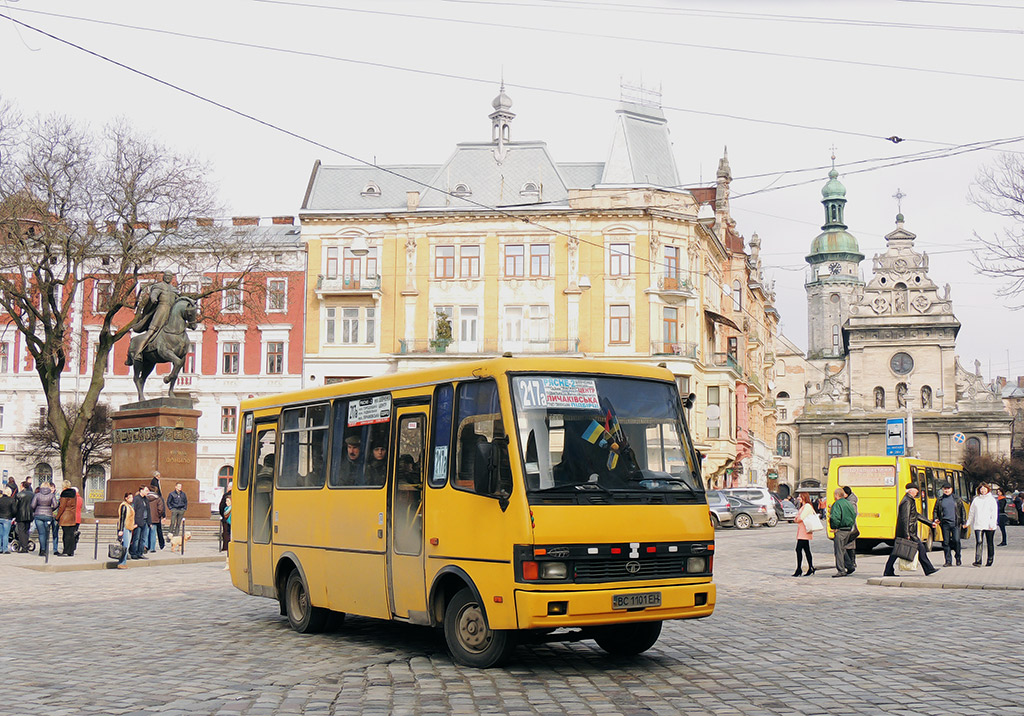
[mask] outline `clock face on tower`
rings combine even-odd
[[[833,275],[838,275],[841,270],[841,266],[838,262],[833,262],[828,266],[829,272]]]
[[[911,372],[914,366],[914,362],[911,356],[904,352],[900,352],[893,355],[890,362],[890,366],[894,373],[905,375]]]

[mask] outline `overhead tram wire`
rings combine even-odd
[[[109,57],[0,12],[0,19],[4,19],[122,69],[267,128],[363,165],[371,167],[418,185],[438,192],[482,209],[494,212],[511,219],[532,225],[556,235],[562,236],[605,251],[610,250],[606,246],[545,225],[526,216],[522,216],[463,197],[459,197],[450,192],[363,159],[210,98]],[[705,277],[725,295],[732,289],[720,281],[710,272],[702,273],[695,270],[676,267],[677,271],[688,275]],[[741,304],[740,312],[747,315],[752,321],[768,334],[769,325]],[[665,263],[631,254],[631,258],[645,262],[653,266],[666,267]],[[825,375],[822,369],[817,369]]]
[[[893,70],[898,70],[979,79],[1014,82],[1024,82],[1024,77],[1013,77],[887,64],[856,60],[811,56],[752,49],[690,43],[680,41],[638,37],[511,24],[461,18],[453,18],[360,8],[352,8],[291,0],[248,0],[257,3],[344,12],[358,13],[377,16],[393,17],[527,31],[572,36],[670,46],[767,57],[772,57]]]

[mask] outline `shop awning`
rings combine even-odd
[[[714,322],[726,325],[740,331],[742,330],[733,320],[721,314],[708,309],[704,309],[705,316]]]

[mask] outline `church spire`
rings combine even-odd
[[[498,96],[492,102],[493,111],[489,116],[492,122],[492,142],[496,145],[493,151],[496,161],[500,164],[504,159],[508,151],[506,144],[510,142],[510,124],[515,115],[511,111],[512,101],[506,93],[504,83],[502,79]]]
[[[821,191],[823,197],[822,202],[825,208],[826,223],[821,227],[823,231],[837,230],[844,230],[848,228],[844,222],[844,210],[846,202],[846,190],[844,186],[838,179],[839,174],[835,168],[835,154],[833,149],[832,158],[832,167],[828,175],[829,179]]]

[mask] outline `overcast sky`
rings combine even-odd
[[[723,147],[727,146],[734,176],[732,209],[742,235],[760,234],[768,278],[774,280],[786,335],[806,347],[805,256],[824,219],[820,193],[833,145],[848,198],[846,219],[867,258],[861,267],[870,279],[870,257],[884,250],[883,236],[894,228],[897,189],[902,190],[906,227],[918,235],[917,247],[930,255],[932,279],[953,286],[954,311],[963,325],[957,348],[965,367],[980,359],[986,375],[1024,374],[1024,330],[993,282],[971,268],[972,233],[993,235],[1004,226],[966,201],[978,170],[998,156],[992,148],[913,163],[869,161],[1024,135],[1024,70],[1020,66],[1024,5],[944,0],[862,0],[843,2],[652,0],[380,0],[357,2],[338,0],[177,0],[173,2],[0,0],[1,12],[77,45],[341,152],[378,163],[442,163],[460,141],[488,141],[490,104],[503,73],[513,104],[512,140],[544,140],[556,162],[606,160],[621,80],[661,90],[682,182],[712,182]],[[208,158],[228,215],[298,214],[313,162],[350,164],[346,157],[209,104],[13,23],[0,19],[0,94],[27,114],[61,112],[98,127],[118,115],[172,147]],[[1024,151],[1024,142],[1002,145],[1009,151]]]

